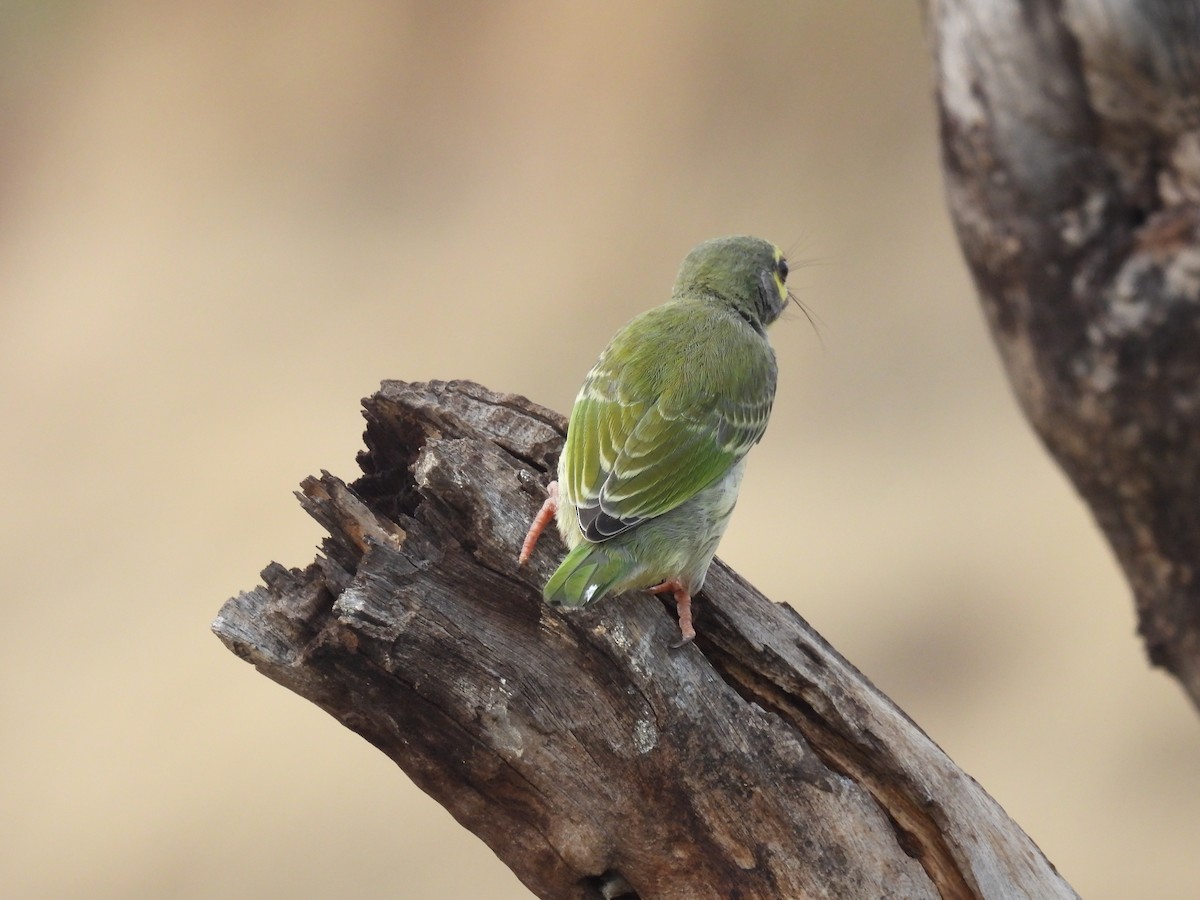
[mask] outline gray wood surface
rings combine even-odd
[[[358,457],[363,474],[350,485],[327,473],[306,480],[298,497],[329,533],[320,556],[303,571],[268,565],[262,585],[228,601],[212,627],[231,650],[373,743],[503,859],[532,891],[542,897],[1074,897],[1074,893],[1016,824],[912,722],[789,608],[771,602],[718,561],[696,603],[698,640],[672,651],[677,625],[669,602],[634,592],[571,613],[552,610],[540,601],[540,586],[565,552],[556,533],[547,533],[526,570],[516,566],[518,548],[555,465],[565,423],[561,417],[518,396],[496,394],[470,382],[388,383],[365,403],[367,451]]]

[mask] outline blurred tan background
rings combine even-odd
[[[1171,681],[1146,667],[1127,590],[1086,511],[1020,419],[987,336],[943,208],[927,59],[914,2],[202,4],[11,2],[0,5],[0,463],[7,478],[1,547],[6,608],[0,643],[1,882],[7,897],[527,897],[509,871],[371,747],[229,654],[207,629],[224,598],[253,586],[267,561],[305,565],[321,536],[290,495],[301,478],[322,468],[353,478],[361,428],[357,402],[383,379],[471,378],[565,411],[594,356],[628,317],[665,299],[680,258],[698,240],[732,231],[760,234],[791,250],[794,289],[822,321],[823,344],[796,313],[774,328],[782,379],[772,427],[753,457],[722,556],[777,600],[790,602],[990,791],[1086,898],[1196,897],[1200,806],[1200,720]]]

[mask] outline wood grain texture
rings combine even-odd
[[[1200,348],[1200,5],[1192,0],[930,0],[924,5],[934,62],[947,195],[957,232],[1010,380],[1031,424],[1087,502],[1134,589],[1140,629],[1151,660],[1174,674],[1200,707]]]
[[[363,474],[349,486],[329,473],[304,480],[299,496],[304,508],[329,531],[321,556],[302,571],[271,564],[263,573],[264,584],[227,602],[212,627],[230,649],[373,743],[496,852],[534,893],[543,897],[1040,897],[1076,896],[1018,826],[909,719],[790,609],[770,602],[718,560],[697,603],[698,640],[673,651],[676,623],[668,603],[638,592],[572,612],[553,611],[540,602],[540,587],[565,550],[549,532],[526,570],[515,565],[518,548],[556,463],[565,424],[560,416],[517,396],[497,394],[469,382],[387,383],[365,402],[367,450],[358,457]]]

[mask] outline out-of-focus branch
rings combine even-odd
[[[1200,707],[1200,263],[1200,4],[1186,0],[926,0],[926,15],[935,65],[945,176],[951,211],[992,332],[1021,405],[1035,429],[1087,502],[1118,557],[1136,596],[1139,625],[1152,661],[1173,673]]]

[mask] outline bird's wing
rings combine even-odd
[[[664,307],[644,315],[639,329],[637,320],[616,336],[588,376],[573,409],[563,458],[564,499],[576,505],[585,538],[600,542],[680,505],[722,477],[764,435],[775,391],[776,371],[774,356],[765,340],[729,314],[697,315],[694,310],[653,319]]]

